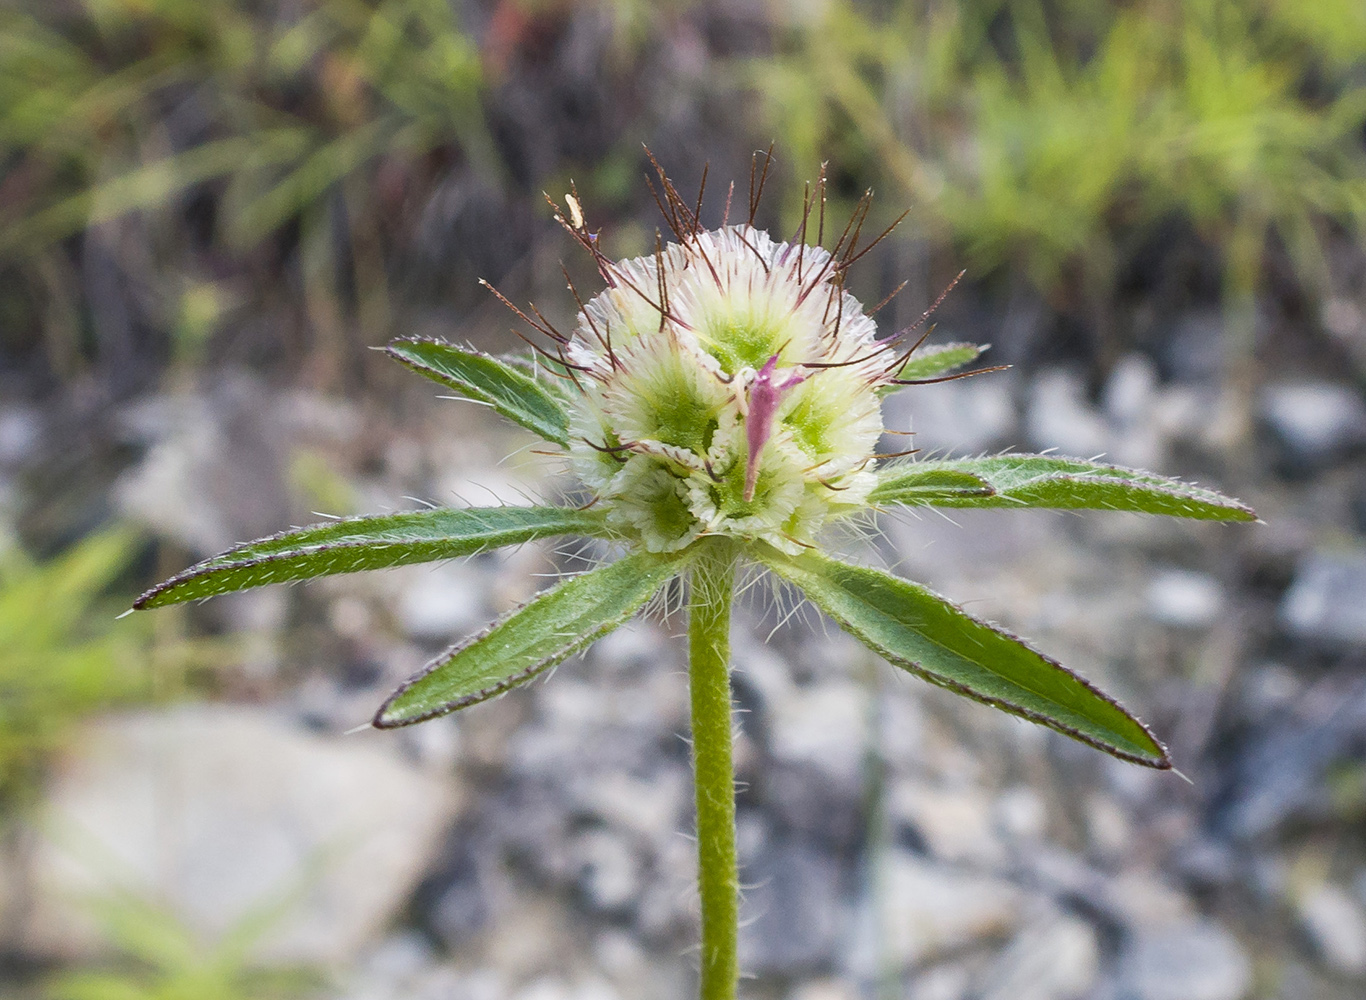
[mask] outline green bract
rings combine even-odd
[[[563,534],[611,538],[628,551],[621,560],[564,580],[473,638],[437,658],[385,702],[373,722],[384,729],[429,719],[498,695],[572,655],[633,617],[673,576],[690,579],[690,656],[703,918],[703,997],[733,997],[736,893],[731,782],[728,628],[736,567],[747,559],[778,575],[882,658],[935,684],[1044,725],[1122,759],[1158,769],[1172,766],[1166,750],[1141,722],[1089,683],[1002,629],[967,613],[923,587],[881,571],[840,563],[819,550],[820,530],[853,514],[902,506],[1096,508],[1228,521],[1255,520],[1249,507],[1216,493],[1152,474],[1065,458],[1012,454],[961,460],[880,462],[881,398],[901,385],[940,380],[981,353],[977,345],[903,346],[896,337],[879,339],[873,320],[844,288],[845,271],[867,248],[857,246],[866,203],[830,250],[805,244],[806,222],[797,241],[779,243],[747,223],[706,231],[661,172],[664,211],[676,240],[647,257],[617,262],[604,257],[571,197],[568,230],[592,256],[607,288],[580,307],[576,327],[568,336],[519,312],[547,341],[532,360],[505,361],[436,340],[397,340],[387,348],[393,358],[462,395],[476,399],[565,451],[592,501],[580,508],[441,509],[333,522],[252,542],[199,564],[141,596],[135,607],[149,608],[274,582],[467,555],[494,547]],[[806,209],[824,206],[823,185]]]

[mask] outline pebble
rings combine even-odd
[[[1170,326],[1168,335],[1160,341],[1161,361],[1164,369],[1171,379],[1181,382],[1217,382],[1222,375],[1226,342],[1223,317],[1218,310],[1191,310],[1178,317]]]
[[[1252,986],[1252,969],[1248,955],[1236,939],[1220,925],[1208,920],[1199,918],[1154,928],[1140,928],[1131,934],[1119,957],[1117,1000],[1244,1000]]]
[[[849,920],[849,906],[845,898],[842,874],[836,856],[803,838],[787,837],[772,839],[755,860],[743,868],[742,879],[748,886],[742,907],[741,967],[756,973],[789,975],[819,971],[835,960]]]
[[[1361,907],[1347,892],[1335,885],[1323,884],[1310,892],[1296,905],[1299,923],[1314,951],[1329,968],[1338,974],[1352,977],[1366,975],[1366,916]]]
[[[953,789],[937,788],[915,780],[896,782],[888,792],[885,807],[888,817],[893,823],[910,829],[935,858],[953,862],[998,863],[1004,859],[1004,849],[994,830],[992,800],[983,791],[969,787]]]
[[[882,919],[889,963],[902,969],[985,938],[1003,936],[1015,930],[1021,917],[1022,892],[1013,884],[998,878],[939,866],[907,851],[896,850],[886,859],[886,881],[882,889]]]
[[[805,982],[798,985],[787,994],[786,1000],[859,1000],[859,992],[850,984],[841,980],[829,979],[819,979]]]
[[[0,409],[0,468],[19,465],[34,453],[42,439],[42,426],[39,413],[32,408],[7,406]]]
[[[1199,629],[1208,627],[1216,622],[1225,604],[1223,588],[1218,581],[1208,574],[1184,569],[1164,568],[1158,570],[1149,584],[1146,595],[1148,616],[1158,623],[1178,628]]]
[[[1086,459],[1106,452],[1111,444],[1110,431],[1102,415],[1087,401],[1084,383],[1080,375],[1068,369],[1055,369],[1039,374],[1031,388],[1026,423],[1026,429],[1031,446],[1038,450],[1055,449],[1064,454]]]
[[[1015,937],[1003,951],[974,995],[979,1000],[1073,1000],[1086,994],[1099,975],[1100,950],[1096,932],[1090,924],[1075,916],[1056,913],[1037,920]]]
[[[379,732],[351,738],[313,736],[259,710],[225,705],[185,705],[166,711],[119,714],[91,723],[70,744],[79,748],[57,772],[39,826],[48,833],[30,860],[35,901],[24,944],[32,952],[81,959],[104,951],[104,940],[87,908],[74,901],[118,892],[164,902],[188,927],[210,939],[227,934],[264,907],[280,906],[282,912],[255,950],[261,960],[328,964],[348,962],[388,922],[423,874],[459,804],[458,790],[445,778],[409,766]]]
[[[1278,612],[1280,621],[1288,633],[1297,638],[1317,644],[1346,645],[1366,645],[1366,554],[1359,550],[1317,554],[1309,556],[1298,566],[1291,586],[1281,601]]]
[[[822,771],[837,783],[857,783],[863,761],[868,715],[866,689],[850,681],[829,681],[787,690],[782,696],[773,698],[765,715],[770,751],[777,760],[789,764],[805,764]]]
[[[1288,382],[1266,386],[1260,401],[1260,416],[1283,450],[1285,461],[1297,470],[1309,470],[1328,464],[1366,443],[1366,404],[1359,393],[1348,386],[1327,382]]]
[[[884,425],[890,430],[911,430],[915,435],[910,444],[901,443],[896,450],[915,447],[927,453],[951,453],[957,455],[973,455],[1008,444],[1013,435],[1016,421],[1012,393],[1012,380],[1002,372],[895,393],[884,404]],[[896,437],[899,442],[908,441],[903,437]]]
[[[400,577],[398,597],[395,610],[399,622],[407,635],[419,641],[443,643],[454,642],[460,635],[484,624],[491,616],[482,599],[489,583],[476,567],[461,561],[440,564],[406,567],[390,572],[391,576]]]

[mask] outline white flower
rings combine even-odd
[[[597,495],[615,526],[653,551],[675,550],[708,533],[768,542],[790,553],[802,550],[828,520],[859,510],[874,484],[875,448],[883,430],[878,389],[892,381],[901,358],[894,346],[877,340],[875,324],[842,285],[843,264],[822,248],[774,241],[763,231],[744,225],[691,233],[653,255],[614,263],[596,255],[608,288],[585,304],[564,353],[581,391],[573,404],[571,453],[577,474]]]

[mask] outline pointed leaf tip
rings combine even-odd
[[[1143,723],[1083,678],[998,627],[974,617],[924,587],[877,570],[849,565],[813,552],[794,557],[766,548],[760,557],[773,572],[800,588],[813,603],[876,653],[901,668],[939,686],[1051,728],[1123,760],[1158,769],[1170,769],[1171,761],[1166,749]]]

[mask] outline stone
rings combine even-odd
[[[837,979],[819,979],[805,982],[798,985],[786,995],[786,1000],[858,1000],[859,994],[852,984]]]
[[[1296,904],[1298,921],[1315,953],[1332,971],[1345,976],[1366,976],[1366,916],[1361,907],[1346,891],[1332,884],[1323,884],[1308,893]]]
[[[207,940],[223,936],[266,907],[280,906],[280,915],[255,950],[260,961],[345,964],[386,925],[419,880],[460,804],[458,791],[445,776],[420,771],[403,760],[385,733],[348,737],[317,737],[256,709],[223,705],[185,705],[166,711],[114,715],[90,723],[69,745],[80,748],[55,773],[39,826],[46,833],[29,863],[34,906],[23,945],[35,953],[79,959],[103,952],[105,943],[82,900],[122,893],[158,901]]]
[[[628,911],[639,896],[643,877],[639,855],[626,838],[612,831],[598,828],[588,830],[576,837],[569,847],[570,856],[577,873],[577,882],[590,907],[597,912],[616,914]]]
[[[1318,644],[1343,645],[1366,645],[1366,552],[1354,551],[1311,554],[1298,566],[1291,586],[1283,598],[1278,610],[1279,622],[1292,637]]]
[[[399,587],[395,610],[400,625],[408,636],[424,642],[452,643],[463,634],[483,625],[492,615],[482,598],[488,589],[488,582],[476,566],[464,561],[413,566],[390,571],[390,584]]]
[[[1055,449],[1062,453],[1085,459],[1102,454],[1109,449],[1111,441],[1110,431],[1103,417],[1086,399],[1084,382],[1078,373],[1066,369],[1053,369],[1039,374],[1031,388],[1026,421],[1026,430],[1031,446],[1038,450]]]
[[[1004,848],[994,831],[992,802],[986,794],[975,788],[937,788],[915,780],[904,780],[896,783],[889,789],[885,806],[888,818],[895,825],[909,828],[935,858],[948,861],[996,865],[1005,859]]]
[[[535,981],[514,995],[514,1000],[618,1000],[619,994],[610,984],[603,980],[595,978],[572,984],[556,978],[544,977]]]
[[[903,969],[947,952],[962,948],[984,938],[1004,936],[1017,929],[1021,911],[1022,890],[1006,880],[940,866],[905,850],[894,850],[887,858],[882,918],[889,965]]]
[[[18,466],[34,453],[41,441],[43,432],[40,416],[36,409],[20,406],[7,406],[0,409],[0,468]]]
[[[1195,629],[1206,628],[1214,624],[1226,604],[1223,589],[1218,581],[1208,574],[1184,569],[1166,568],[1157,571],[1148,586],[1146,596],[1148,616],[1156,622],[1173,627]]]
[[[1162,367],[1168,376],[1178,382],[1216,382],[1222,374],[1226,344],[1223,317],[1219,311],[1203,309],[1189,311],[1178,317],[1171,324],[1167,336],[1162,339],[1159,346]]]
[[[1155,418],[1164,401],[1158,389],[1159,375],[1156,364],[1144,354],[1130,353],[1118,361],[1104,387],[1101,403],[1112,433],[1107,457],[1118,464],[1144,469],[1163,467],[1166,463],[1167,442],[1164,424]]]
[[[1013,382],[1004,372],[986,375],[894,394],[884,402],[884,425],[890,430],[912,430],[914,438],[895,437],[896,451],[914,447],[930,452],[972,455],[1009,444],[1015,428],[1015,408],[1012,398]]]
[[[123,515],[201,555],[213,554],[241,542],[273,533],[289,525],[291,513],[285,475],[288,437],[271,418],[279,414],[270,392],[256,377],[233,372],[221,378],[207,397],[166,397],[145,402],[123,414],[127,437],[150,445],[144,460],[121,477],[113,492]]]
[[[837,957],[840,941],[848,922],[848,906],[845,901],[840,868],[836,856],[802,839],[788,837],[772,840],[753,862],[744,866],[741,878],[748,887],[742,904],[741,967],[754,973],[790,975],[821,970]]]
[[[907,1000],[968,1000],[972,995],[972,972],[965,964],[957,962],[946,962],[923,970],[917,969],[911,978],[911,986]]]
[[[838,680],[789,689],[785,695],[772,700],[765,715],[768,731],[769,748],[775,759],[788,764],[805,764],[824,772],[837,783],[857,783],[863,762],[868,716],[866,688],[849,681]]]
[[[1305,382],[1276,383],[1264,387],[1259,405],[1260,417],[1282,448],[1285,461],[1295,469],[1312,469],[1325,465],[1366,444],[1366,405],[1359,392],[1347,386],[1328,382]]]
[[[1037,920],[1015,937],[1003,951],[974,995],[979,1000],[1073,1000],[1085,996],[1099,975],[1100,949],[1095,929],[1086,921],[1074,916],[1055,913]]]
[[[1212,920],[1196,919],[1139,929],[1131,933],[1120,954],[1117,973],[1117,1000],[1244,1000],[1252,985],[1251,962],[1245,950],[1229,932]]]

